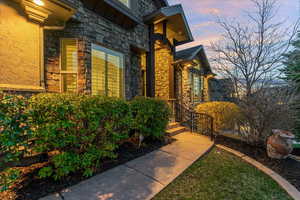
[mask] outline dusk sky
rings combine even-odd
[[[196,41],[185,46],[192,46],[202,44],[206,46],[210,44],[210,42],[218,40],[221,33],[221,31],[218,27],[214,22],[214,15],[216,14],[222,17],[233,18],[240,20],[246,20],[245,14],[245,10],[250,11],[254,8],[249,0],[167,0],[171,5],[178,4],[182,4],[184,9],[192,31],[195,40]],[[288,22],[295,22],[300,15],[300,11],[299,7],[300,3],[300,0],[279,0],[280,7],[278,11],[278,20],[287,19]],[[180,49],[184,47],[179,47]]]

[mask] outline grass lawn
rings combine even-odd
[[[172,183],[157,195],[153,200],[291,200],[291,198],[278,186],[276,182],[260,171],[239,159],[239,158],[221,150],[215,148],[205,157],[196,162]]]

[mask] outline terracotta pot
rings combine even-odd
[[[273,130],[272,129],[273,135],[268,138],[267,145],[267,151],[268,155],[270,158],[279,159],[284,159],[288,157],[289,155],[293,150],[293,140],[295,137],[291,132],[277,129]]]

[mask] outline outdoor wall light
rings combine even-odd
[[[39,6],[44,6],[44,2],[41,0],[33,0],[33,2]]]

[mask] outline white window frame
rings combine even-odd
[[[91,55],[93,49],[101,51],[107,54],[112,53],[110,54],[120,56],[121,60],[122,67],[123,71],[122,78],[123,79],[121,83],[119,84],[122,84],[122,89],[121,94],[122,96],[117,98],[126,98],[125,93],[126,87],[125,82],[125,55],[122,53],[108,48],[98,44],[94,43],[92,43],[91,48]],[[93,75],[91,72],[91,89],[92,91],[93,78],[92,80]],[[92,56],[91,57],[91,68],[93,67]],[[93,94],[93,91],[90,92]],[[92,68],[91,71],[93,71]],[[107,77],[104,78],[107,79]],[[104,95],[107,96],[107,94]],[[104,86],[107,87],[106,85]],[[106,84],[106,82],[104,83]]]
[[[59,61],[60,59],[59,63],[60,73],[60,92],[63,93],[64,93],[63,88],[63,80],[62,82],[63,78],[62,75],[65,74],[76,74],[76,88],[77,88],[76,92],[80,91],[79,90],[78,80],[79,80],[78,76],[79,72],[78,74],[79,67],[78,64],[79,66],[79,61],[76,62],[78,62],[77,69],[76,73],[72,71],[66,71],[62,70],[62,41],[65,39],[75,40],[76,41],[77,53],[77,61],[78,59],[78,47],[79,47],[78,43],[78,39],[76,38],[60,38],[60,56]]]

